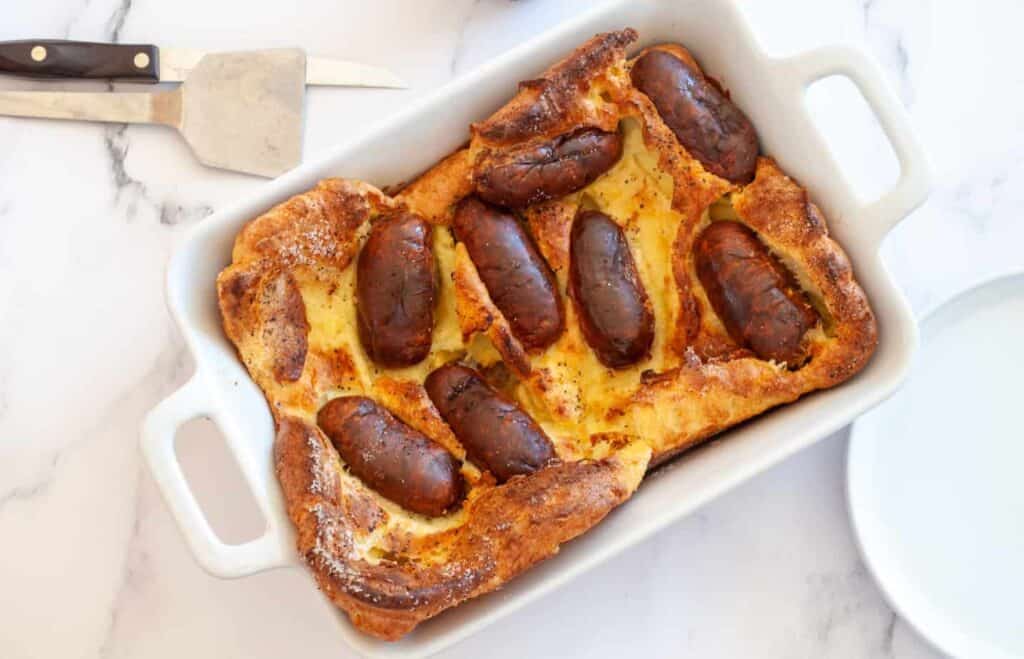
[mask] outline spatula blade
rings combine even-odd
[[[284,173],[301,162],[306,56],[301,49],[264,50],[207,54],[193,69],[182,87],[182,114],[180,130],[202,163],[212,166],[270,177]]]

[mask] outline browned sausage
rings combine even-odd
[[[629,366],[648,354],[654,338],[654,317],[650,302],[639,276],[626,238],[618,224],[600,211],[580,211],[573,223],[570,240],[570,277],[571,295],[576,304],[584,336],[603,364],[615,368]]]
[[[791,274],[768,250],[751,229],[740,223],[731,221],[717,221],[706,227],[695,243],[695,261],[697,274],[713,308],[737,343],[752,350],[758,357],[787,363],[791,366],[799,365],[806,356],[800,344],[804,333],[816,324],[818,316],[797,286]]]
[[[515,148],[483,161],[475,173],[477,192],[485,201],[512,208],[520,208],[542,201],[567,195],[588,185],[617,162],[622,153],[622,139],[618,133],[586,128],[561,135],[550,141],[538,144],[531,143]]]
[[[464,485],[457,461],[445,449],[403,422],[369,398],[358,396],[334,398],[319,411],[317,421],[353,474],[380,494],[408,510],[430,516],[440,516],[460,501],[464,492]]]
[[[513,402],[506,399],[486,383],[478,373],[470,368],[455,364],[448,364],[437,369],[428,376],[424,385],[428,395],[441,415],[465,448],[469,460],[478,466],[491,472],[501,484],[516,474],[529,474],[541,468],[555,457],[553,446],[547,436],[535,421]]]
[[[564,311],[555,276],[519,220],[507,211],[485,204],[472,196],[459,203],[453,221],[453,227],[457,239],[464,244],[484,283],[492,300],[509,322],[513,333],[527,349],[547,347],[559,337],[564,327]]]
[[[412,365],[424,359],[430,351],[434,319],[436,277],[434,259],[431,247],[431,225],[418,216],[408,213],[398,214],[375,221],[358,260],[356,278],[357,308],[359,333],[364,349],[374,362],[387,367],[403,367]]]
[[[639,58],[632,67],[631,78],[633,85],[651,99],[661,117],[674,133],[681,144],[712,173],[734,182],[747,182],[753,179],[758,151],[757,134],[752,124],[743,112],[697,70],[673,55],[660,50],[651,50]]]

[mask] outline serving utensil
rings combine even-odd
[[[171,126],[181,133],[199,160],[205,165],[274,178],[301,162],[304,92],[307,75],[307,56],[300,48],[206,54],[185,76],[185,82],[174,90],[154,92],[116,92],[16,91],[0,92],[0,115],[125,123],[147,123]]]

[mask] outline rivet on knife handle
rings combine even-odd
[[[0,73],[24,77],[54,79],[113,79],[136,82],[155,83],[159,81],[159,60],[157,47],[152,45],[114,44],[58,40],[22,40],[0,42]]]

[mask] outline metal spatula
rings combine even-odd
[[[19,92],[0,92],[0,115],[126,123],[151,123],[172,126],[180,131],[200,161],[206,165],[270,177],[278,175],[297,165],[301,159],[306,56],[301,49],[276,49],[269,50],[208,54],[198,63],[181,86],[171,91],[153,93]]]

